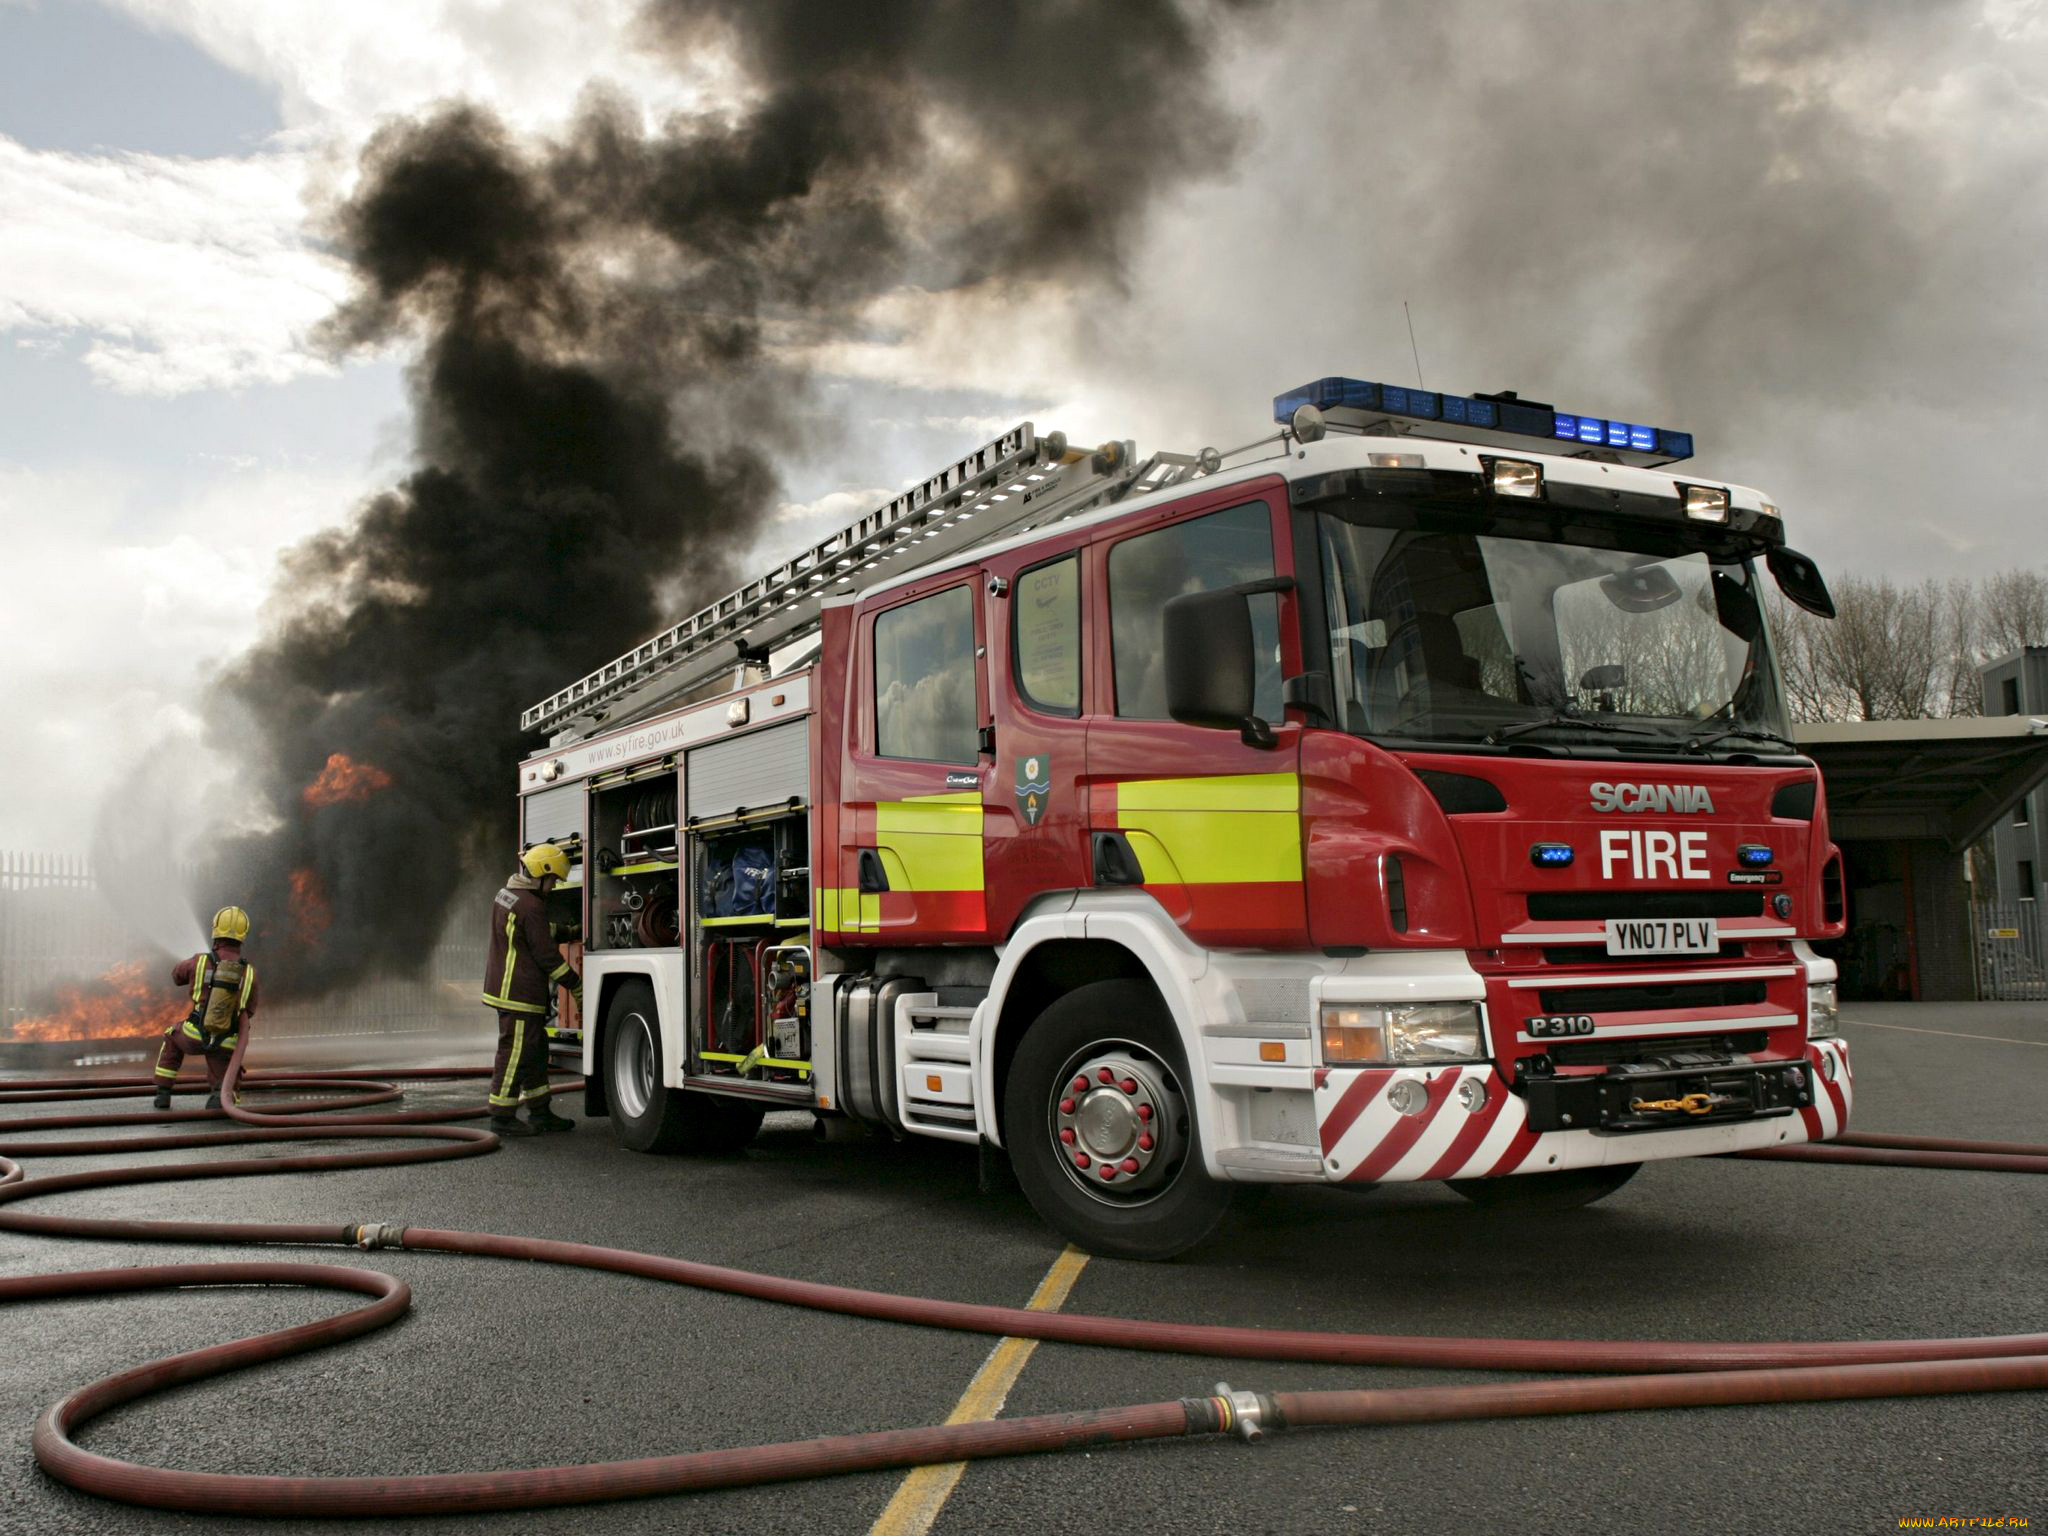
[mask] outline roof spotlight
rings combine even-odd
[[[1485,458],[1490,488],[1496,496],[1539,498],[1543,495],[1543,479],[1541,466],[1533,461],[1504,458]]]
[[[1687,484],[1682,487],[1684,510],[1688,518],[1705,522],[1726,523],[1729,517],[1729,493],[1725,487],[1704,486]]]

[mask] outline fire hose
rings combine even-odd
[[[244,1075],[239,1047],[224,1083],[224,1110],[41,1117],[0,1122],[0,1133],[233,1119],[236,1130],[176,1129],[158,1136],[0,1143],[0,1230],[108,1240],[310,1245],[467,1254],[599,1269],[754,1299],[892,1322],[1102,1347],[1275,1361],[1569,1373],[1586,1379],[1436,1387],[1256,1393],[1229,1389],[1173,1401],[868,1433],[601,1463],[449,1474],[310,1478],[206,1473],[140,1465],[83,1449],[76,1432],[109,1409],[167,1389],[361,1336],[398,1319],[410,1306],[410,1287],[393,1275],[355,1265],[253,1260],[41,1274],[0,1280],[0,1303],[201,1286],[298,1286],[356,1293],[368,1300],[331,1317],[151,1361],[80,1388],[42,1412],[33,1430],[33,1453],[48,1473],[83,1491],[143,1506],[220,1515],[379,1517],[542,1508],[1159,1438],[1235,1433],[1249,1440],[1280,1428],[1413,1423],[1662,1408],[1915,1396],[2048,1388],[2048,1334],[1887,1341],[1758,1343],[1501,1339],[1334,1333],[1168,1323],[945,1301],[847,1288],[590,1244],[369,1222],[207,1222],[89,1218],[24,1212],[23,1201],[67,1191],[144,1183],[386,1166],[489,1154],[499,1143],[489,1130],[449,1122],[482,1117],[484,1107],[335,1116],[398,1099],[397,1080],[481,1078],[478,1068]],[[2048,1146],[1852,1134],[1831,1143],[1738,1154],[1745,1157],[2048,1174]],[[103,1168],[29,1179],[14,1158],[335,1139],[398,1143],[369,1150]],[[65,1079],[12,1083],[0,1102],[79,1100],[145,1092],[150,1079],[123,1079],[87,1087]],[[239,1087],[330,1095],[250,1109],[236,1103]]]

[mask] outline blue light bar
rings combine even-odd
[[[1538,843],[1531,846],[1530,855],[1532,865],[1541,868],[1560,868],[1569,866],[1574,862],[1575,854],[1572,845],[1561,843]]]
[[[1555,410],[1547,406],[1517,401],[1480,399],[1335,376],[1319,379],[1274,398],[1274,420],[1285,424],[1304,403],[1325,411],[1341,409],[1443,423],[1499,433],[1655,457],[1668,462],[1692,457],[1694,450],[1692,434],[1637,423]]]
[[[1752,844],[1743,844],[1738,847],[1738,859],[1744,866],[1753,867],[1767,866],[1773,862],[1773,852],[1768,846]]]

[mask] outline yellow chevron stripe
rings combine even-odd
[[[986,889],[983,855],[983,806],[977,791],[919,797],[904,802],[878,802],[875,807],[876,845],[886,858],[892,853],[901,870],[889,869],[892,889],[904,891],[978,891]]]
[[[1299,778],[1292,773],[1130,781],[1116,785],[1118,827],[1139,834],[1130,840],[1148,882],[1198,884],[1300,882],[1302,875]]]
[[[1122,781],[1116,786],[1118,810],[1298,812],[1300,803],[1299,775],[1292,773],[1278,773]]]

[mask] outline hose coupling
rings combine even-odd
[[[1189,1433],[1235,1433],[1248,1442],[1255,1442],[1262,1438],[1266,1427],[1278,1429],[1284,1424],[1276,1406],[1268,1396],[1250,1391],[1235,1391],[1225,1382],[1219,1382],[1210,1397],[1182,1399],[1182,1406],[1187,1413]]]
[[[381,1248],[403,1248],[406,1229],[403,1225],[380,1223],[367,1223],[354,1228],[353,1240],[356,1246],[366,1251]]]

